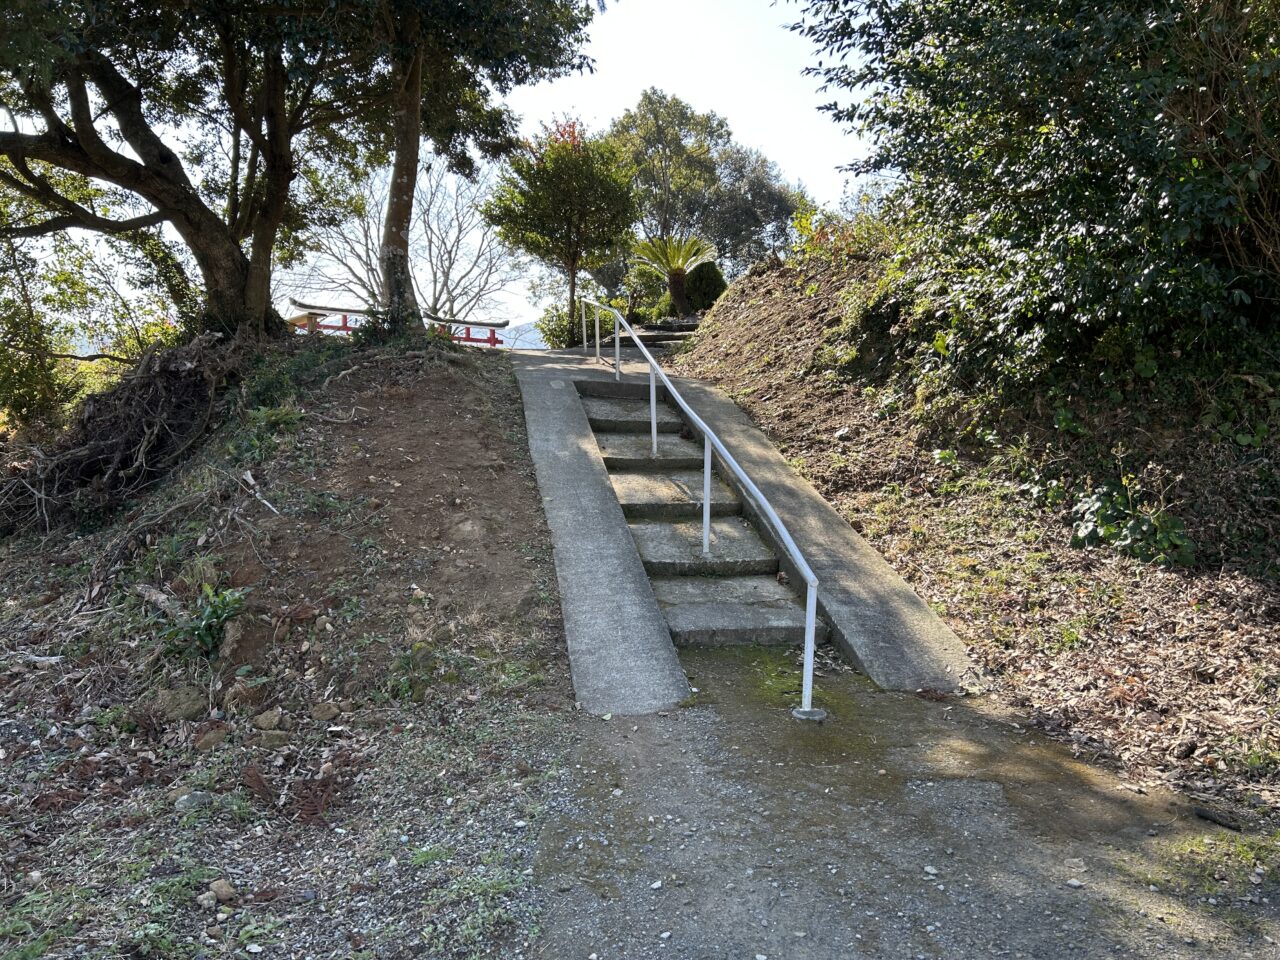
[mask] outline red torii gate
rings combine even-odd
[[[367,309],[332,308],[303,303],[291,297],[290,304],[306,312],[288,321],[296,330],[310,334],[326,332],[349,336],[359,326],[351,322],[353,318],[364,318],[375,312]],[[504,341],[497,336],[497,330],[507,327],[511,321],[468,321],[464,324],[423,311],[423,317],[434,325],[447,328],[452,341],[462,343],[495,347],[503,345]],[[473,336],[472,327],[488,330],[484,337]],[[326,321],[326,317],[338,317],[338,322]],[[457,333],[458,326],[463,330]]]

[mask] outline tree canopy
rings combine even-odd
[[[730,275],[736,275],[769,253],[786,247],[790,219],[800,203],[800,191],[786,183],[777,167],[762,154],[734,142],[728,123],[713,112],[701,113],[680,98],[654,88],[645,90],[636,106],[626,111],[612,124],[609,133],[633,169],[640,210],[638,221],[639,232],[649,239],[672,239],[698,234],[716,246]]]
[[[967,356],[989,375],[1029,377],[1064,355],[1206,348],[1206,333],[1270,321],[1280,294],[1280,11],[1274,0],[1235,5],[1192,0],[1149,0],[1120,4],[1086,0],[810,0],[796,29],[817,42],[823,58],[814,70],[835,97],[828,110],[869,135],[875,149],[853,170],[899,178],[900,262],[921,302],[918,314],[947,318],[939,347],[951,357]]]
[[[602,137],[589,135],[578,121],[562,121],[548,128],[522,152],[512,157],[485,209],[485,214],[507,244],[523,251],[563,274],[568,282],[567,315],[571,320],[575,310],[578,275],[593,261],[616,255],[627,239],[637,212],[629,176],[613,143]]]

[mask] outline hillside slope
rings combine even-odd
[[[1084,755],[1115,758],[1134,779],[1169,781],[1196,795],[1234,798],[1246,810],[1280,803],[1280,710],[1280,588],[1263,570],[1277,550],[1265,531],[1275,529],[1276,507],[1258,521],[1256,512],[1267,507],[1265,456],[1226,455],[1166,419],[1161,440],[1165,469],[1184,474],[1174,492],[1200,501],[1185,507],[1189,534],[1201,537],[1203,562],[1190,570],[1143,563],[1105,548],[1072,547],[1069,508],[1038,505],[1013,468],[1038,457],[1073,458],[1071,445],[1036,445],[1032,409],[1018,443],[977,450],[967,438],[933,426],[929,433],[887,377],[839,375],[823,365],[820,351],[845,312],[841,296],[849,275],[825,265],[801,263],[754,271],[726,292],[676,363],[682,373],[715,381],[743,406],[797,467],[942,615],[992,675],[1000,695],[1025,708],[1046,730],[1071,739]],[[1093,442],[1140,444],[1165,412],[1146,409],[1133,423],[1120,416],[1088,424]],[[1253,509],[1254,528],[1239,520]]]
[[[538,908],[526,875],[534,847],[526,822],[549,802],[566,739],[564,717],[572,709],[550,550],[508,357],[428,347],[415,352],[362,350],[339,340],[288,343],[237,391],[243,402],[177,473],[98,528],[0,539],[0,955],[7,957],[121,956],[164,957],[270,955],[462,957],[519,952]]]

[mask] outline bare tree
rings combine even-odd
[[[450,174],[440,163],[428,167],[420,177],[410,238],[411,263],[422,267],[413,271],[418,302],[430,312],[441,316],[463,318],[490,305],[495,295],[519,277],[517,258],[499,241],[497,234],[480,213],[480,207],[494,186],[492,168],[485,167],[471,180]]]
[[[499,240],[478,210],[492,188],[492,171],[485,166],[472,179],[451,173],[438,161],[427,164],[419,173],[409,234],[409,267],[417,302],[425,312],[460,321],[484,316],[499,293],[519,278],[517,258]],[[388,172],[380,171],[361,182],[350,219],[316,230],[311,237],[312,255],[305,266],[282,278],[281,292],[313,299],[340,296],[377,309],[383,301],[383,275],[380,260]]]

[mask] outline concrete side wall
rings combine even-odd
[[[643,714],[672,707],[690,695],[689,686],[596,444],[574,380],[584,376],[585,362],[550,354],[512,354],[522,395],[531,451],[551,533],[575,693],[584,708],[594,713]],[[595,366],[593,372],[602,377],[604,368]]]

